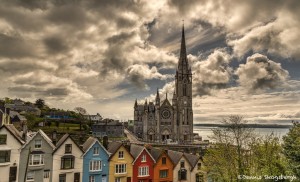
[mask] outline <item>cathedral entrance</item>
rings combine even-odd
[[[170,138],[170,136],[168,135],[162,135],[162,141],[166,141],[165,140]]]
[[[170,131],[168,129],[164,129],[161,136],[163,137],[161,137],[162,141],[164,141],[170,138]]]

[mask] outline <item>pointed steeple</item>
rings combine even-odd
[[[187,63],[187,57],[186,48],[185,39],[184,24],[182,26],[182,30],[181,45],[180,56],[178,65],[178,69],[182,69],[182,66]]]
[[[156,105],[160,105],[160,98],[159,93],[159,89],[157,87],[157,92],[156,97],[155,101],[156,99]]]
[[[135,101],[134,108],[137,108],[138,104],[137,103],[137,98]]]

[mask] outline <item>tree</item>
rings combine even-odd
[[[40,109],[43,109],[45,105],[45,101],[42,99],[38,99],[35,101],[35,105]]]
[[[283,144],[283,152],[289,162],[289,165],[295,175],[299,178],[300,178],[300,123],[298,122],[293,122],[293,126],[289,131],[283,138],[284,143]]]
[[[84,119],[84,115],[88,114],[87,113],[86,109],[85,109],[81,107],[75,107],[74,110],[78,115],[80,117],[78,118],[80,123],[80,132],[82,129],[82,122],[85,118]]]
[[[213,129],[213,135],[212,139],[217,143],[207,150],[204,156],[204,163],[207,169],[208,175],[213,181],[248,181],[242,177],[244,176],[265,176],[263,175],[275,176],[284,175],[287,171],[285,159],[282,153],[282,148],[278,138],[271,134],[263,138],[262,138],[255,134],[254,129],[247,127],[247,121],[243,120],[243,117],[239,116],[231,116],[228,118],[223,120],[224,127],[215,129]],[[263,179],[258,181],[265,181]]]
[[[210,171],[209,172],[219,179],[227,181],[233,181],[238,180],[238,175],[250,174],[246,165],[248,160],[247,156],[248,150],[248,145],[252,140],[254,136],[253,129],[246,126],[247,122],[242,116],[236,115],[232,115],[222,121],[223,126],[225,127],[213,129],[213,136],[211,137],[216,143],[215,148],[208,149],[207,153],[204,157],[204,161],[206,165]]]

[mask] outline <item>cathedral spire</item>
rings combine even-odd
[[[182,67],[182,66],[186,61],[187,63],[187,55],[186,50],[185,37],[184,26],[184,22],[182,26],[182,30],[181,45],[180,56],[179,61],[178,68]]]

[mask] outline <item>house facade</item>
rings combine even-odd
[[[142,182],[150,182],[154,181],[154,174],[153,167],[155,163],[155,161],[151,155],[145,147],[137,145],[131,144],[130,148],[130,152],[134,158],[133,165],[133,181]]]
[[[82,180],[82,174],[83,160],[82,156],[84,152],[83,151],[78,145],[71,137],[69,134],[65,134],[57,143],[56,147],[53,153],[53,171],[52,178],[54,182],[81,182]]]
[[[34,134],[23,146],[21,150],[21,155],[19,169],[20,167],[19,177],[20,181],[27,180],[25,181],[44,182],[48,182],[52,181],[52,164],[53,162],[52,153],[55,147],[52,142],[50,138],[41,130],[40,130]],[[25,172],[27,169],[27,175]]]
[[[108,182],[109,180],[109,162],[108,164],[109,157],[109,153],[98,140],[98,139],[91,137],[89,137],[83,145],[82,147],[85,152],[83,155],[83,176],[82,181],[85,182]]]
[[[93,124],[91,129],[92,129],[93,136],[100,137],[106,136],[111,137],[124,137],[124,126],[120,121],[116,120],[109,119],[105,119],[100,122]]]
[[[155,160],[156,162],[154,166],[154,173],[153,178],[155,182],[172,182],[173,180],[173,163],[171,159],[169,157],[167,153],[167,151],[156,148],[152,148],[147,150],[150,150],[150,153]]]
[[[25,143],[22,138],[21,135],[16,128],[12,125],[3,125],[0,129],[0,177],[0,181],[15,182],[20,181],[18,176],[20,169],[19,171],[20,157],[20,150],[23,144]]]
[[[133,182],[132,177],[133,172],[133,168],[132,163],[134,159],[132,155],[130,154],[129,149],[130,151],[130,146],[126,148],[125,147],[122,143],[117,142],[113,142],[108,144],[108,150],[111,154],[110,158],[109,159],[109,174],[110,172],[109,182]]]
[[[194,177],[192,181],[191,171],[192,167],[189,161],[184,154],[185,153],[174,151],[169,150],[168,153],[169,156],[173,162],[174,166],[173,173],[173,181],[176,182],[195,182],[195,178]]]

